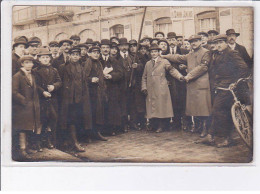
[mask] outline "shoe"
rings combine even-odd
[[[37,150],[34,150],[29,148],[26,150],[27,154],[33,154],[37,153]]]
[[[162,128],[158,128],[155,132],[157,133],[161,133],[163,131]]]
[[[39,152],[43,152],[43,150],[40,144],[40,143],[39,141],[36,145],[36,150]]]
[[[205,144],[214,145],[215,143],[215,141],[212,135],[208,134],[207,136],[201,139],[194,142],[194,143],[198,144],[201,143]]]
[[[103,134],[102,136],[100,132],[97,132],[95,138],[96,136],[96,139],[104,141],[105,141],[109,140],[103,136]]]
[[[217,148],[228,147],[232,144],[230,139],[225,139],[224,141],[218,144],[217,143]]]
[[[203,128],[201,133],[200,136],[201,138],[205,137],[208,133],[207,127],[205,121],[203,124]]]
[[[79,143],[75,143],[74,146],[75,150],[78,152],[85,152],[85,148],[80,145]]]

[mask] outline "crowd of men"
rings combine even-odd
[[[84,141],[89,143],[94,139],[108,141],[107,137],[132,130],[139,130],[146,129],[158,133],[168,130],[183,130],[200,133],[201,143],[206,143],[220,147],[230,146],[231,142],[230,136],[233,125],[230,110],[233,100],[232,95],[227,91],[217,91],[216,87],[227,87],[239,79],[248,75],[252,70],[253,63],[244,46],[237,44],[236,39],[240,34],[233,29],[228,29],[225,34],[220,34],[215,30],[201,32],[186,39],[181,36],[177,36],[175,32],[169,32],[165,38],[164,32],[156,32],[154,38],[144,36],[139,43],[135,40],[113,37],[96,42],[91,39],[81,40],[78,35],[74,35],[67,39],[49,42],[48,46],[42,46],[41,38],[20,36],[14,39],[12,58],[12,69],[13,79],[12,84],[13,108],[12,112],[13,124],[13,149],[17,151],[18,157],[30,159],[30,154],[43,151],[42,147],[45,146],[50,149],[55,147],[66,150],[71,149],[82,153],[86,149],[78,143]],[[216,142],[214,138],[219,132],[225,137],[224,141]]]

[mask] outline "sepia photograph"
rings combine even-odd
[[[11,144],[11,156],[13,162],[51,162],[146,163],[252,163],[254,146],[253,106],[254,40],[254,8],[247,6],[226,7],[210,6],[82,6],[63,5],[14,5],[12,11],[12,63],[5,65],[12,67],[11,102]]]

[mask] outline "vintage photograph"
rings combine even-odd
[[[12,11],[12,125],[12,160],[19,162],[34,162],[49,161],[72,162],[147,163],[249,163],[253,161],[253,103],[254,11],[253,7],[210,7],[140,6],[136,7],[126,6],[61,6],[47,5],[21,6],[15,5]]]

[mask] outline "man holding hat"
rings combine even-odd
[[[156,132],[159,133],[163,131],[163,119],[173,117],[173,113],[172,104],[170,93],[166,76],[166,72],[169,71],[171,76],[179,80],[183,80],[183,76],[173,67],[171,65],[168,60],[164,59],[159,56],[159,52],[161,49],[155,44],[150,46],[150,51],[152,59],[146,63],[144,71],[142,78],[142,88],[141,86],[142,91],[146,97],[146,115],[147,119],[153,119],[153,120],[157,126]]]
[[[239,54],[246,63],[251,70],[253,66],[253,61],[251,57],[249,55],[245,47],[237,43],[236,42],[237,37],[241,34],[234,31],[236,30],[232,29],[228,29],[226,32],[228,44],[231,49],[234,50],[238,51]]]
[[[24,36],[18,36],[20,37],[16,37],[14,40],[12,55],[12,75],[13,75],[18,72],[21,67],[21,65],[19,61],[20,57],[22,57],[24,54],[25,50],[27,47],[28,39]]]
[[[49,47],[52,54],[52,59],[54,59],[58,57],[59,55],[59,43],[56,41],[52,41],[49,43]]]
[[[212,120],[211,125],[209,129],[209,133],[203,140],[198,142],[208,143],[214,146],[215,142],[214,136],[222,134],[225,138],[224,141],[217,144],[217,147],[226,147],[231,145],[231,132],[233,128],[233,124],[231,114],[231,107],[233,104],[233,98],[232,94],[228,91],[217,90],[217,87],[221,87],[226,88],[232,83],[236,82],[240,77],[246,77],[248,67],[244,61],[236,50],[232,50],[228,45],[227,35],[221,34],[216,36],[213,40],[216,44],[218,52],[217,53],[213,60],[214,75],[215,77],[213,78],[214,82],[215,95],[214,98],[212,112]]]
[[[69,39],[64,39],[59,42],[59,46],[62,51],[62,54],[58,57],[53,60],[52,65],[55,68],[59,71],[60,67],[59,69],[60,65],[61,65],[69,61],[69,50],[71,49],[73,41]],[[59,72],[61,77],[62,77],[62,76],[61,72]]]
[[[76,35],[72,35],[70,38],[70,40],[72,40],[73,41],[72,46],[77,46],[80,42],[80,36]]]
[[[104,131],[111,135],[115,135],[117,130],[120,128],[121,124],[121,119],[118,119],[121,117],[120,100],[119,98],[120,94],[120,84],[123,79],[123,72],[121,67],[117,60],[109,55],[110,53],[110,40],[106,39],[102,39],[101,42],[101,54],[100,59],[99,59],[101,63],[103,68],[103,72],[105,80],[106,88],[107,100],[105,103],[105,127],[108,130]]]
[[[173,62],[178,63],[187,63],[187,75],[185,76],[185,80],[187,84],[186,110],[186,116],[193,116],[198,118],[198,124],[202,123],[203,127],[202,134],[207,130],[207,120],[211,113],[211,100],[209,80],[208,70],[208,66],[211,58],[210,57],[209,51],[201,46],[201,35],[192,35],[189,39],[193,51],[186,55],[177,55],[179,54],[171,55],[167,55],[163,57]],[[193,126],[192,130],[193,132],[198,130],[198,128],[195,124],[196,129]]]

